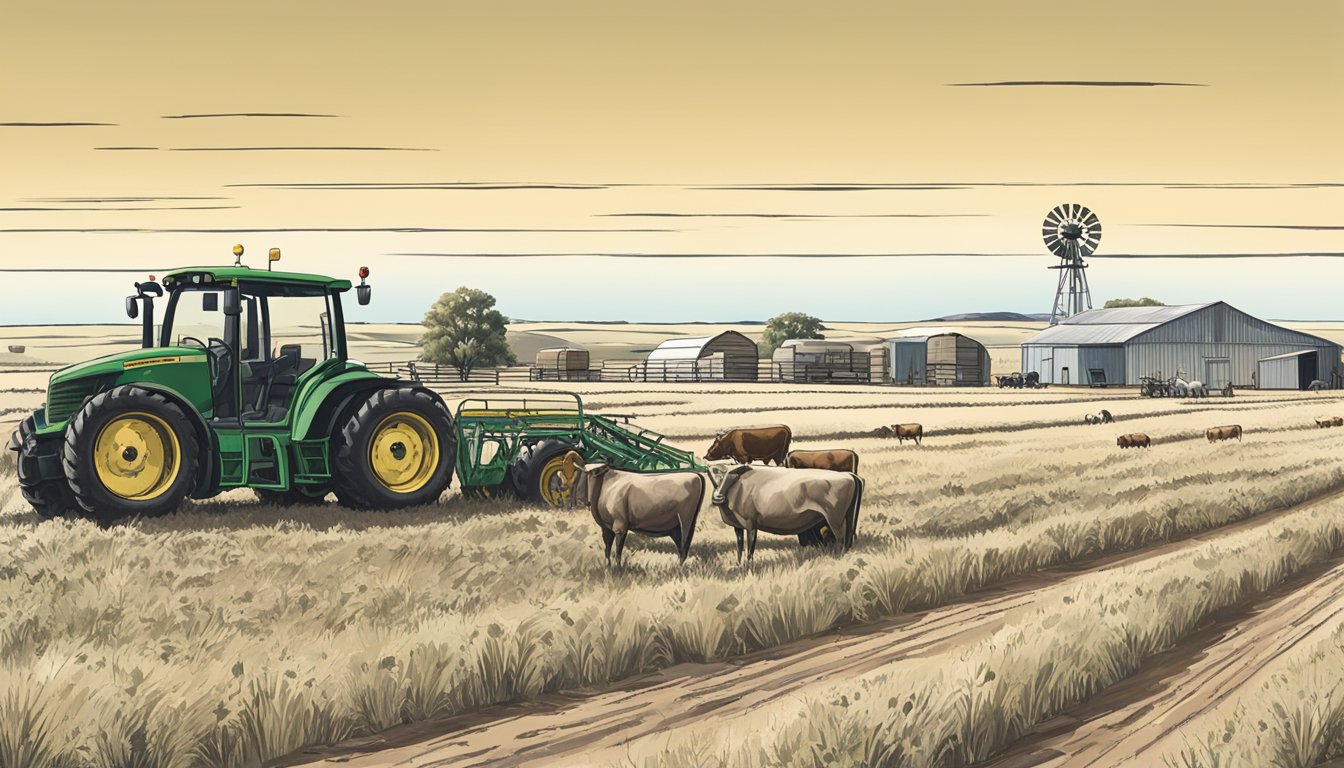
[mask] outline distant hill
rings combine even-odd
[[[1051,318],[1049,314],[1025,314],[1013,312],[986,312],[982,313],[966,313],[949,315],[928,320],[925,322],[963,322],[986,321],[1017,321],[1034,322],[1047,321]]]

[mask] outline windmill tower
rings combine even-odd
[[[1094,252],[1100,240],[1101,226],[1098,217],[1087,208],[1078,204],[1067,203],[1056,207],[1048,213],[1043,223],[1043,239],[1048,249],[1060,259],[1060,263],[1049,268],[1060,270],[1059,280],[1050,320],[1052,326],[1060,320],[1092,308],[1090,294],[1085,271],[1087,267],[1084,258]]]

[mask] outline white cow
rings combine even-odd
[[[723,466],[711,466],[710,476],[715,485],[712,503],[718,507],[725,523],[736,530],[738,545],[738,558],[740,563],[745,539],[748,563],[752,560],[759,530],[778,535],[800,535],[825,525],[843,550],[848,550],[854,542],[864,482],[856,473],[814,469],[793,469],[740,464],[729,469]]]
[[[566,454],[563,475],[570,488],[570,507],[587,506],[601,530],[608,564],[612,559],[612,547],[615,543],[615,564],[620,568],[627,534],[631,531],[653,537],[670,536],[676,546],[680,562],[684,562],[688,554],[706,487],[704,476],[694,472],[639,473],[613,469],[604,463],[585,466],[577,451]]]

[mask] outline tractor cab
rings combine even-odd
[[[238,263],[231,267],[190,267],[172,271],[160,283],[136,283],[137,294],[127,298],[128,315],[135,318],[143,305],[142,346],[187,354],[182,357],[200,356],[206,365],[197,369],[198,384],[192,389],[208,392],[210,419],[255,424],[278,424],[286,421],[297,385],[348,359],[340,295],[351,288],[350,282],[316,275],[255,270]],[[155,298],[163,300],[162,323],[155,326]],[[360,284],[359,303],[368,303],[369,286]],[[279,260],[279,249],[271,249],[268,264]],[[235,255],[241,259],[242,247],[236,246]]]

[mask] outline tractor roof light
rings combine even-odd
[[[244,247],[240,244],[235,244],[232,249],[232,252],[235,257],[235,267],[241,266],[241,259],[244,252]]]
[[[370,273],[370,269],[366,266],[361,266],[358,271],[358,274],[361,280],[361,284],[364,284]]]
[[[268,258],[268,271],[270,271],[272,263],[280,261],[281,255],[281,249],[272,247],[269,251]]]

